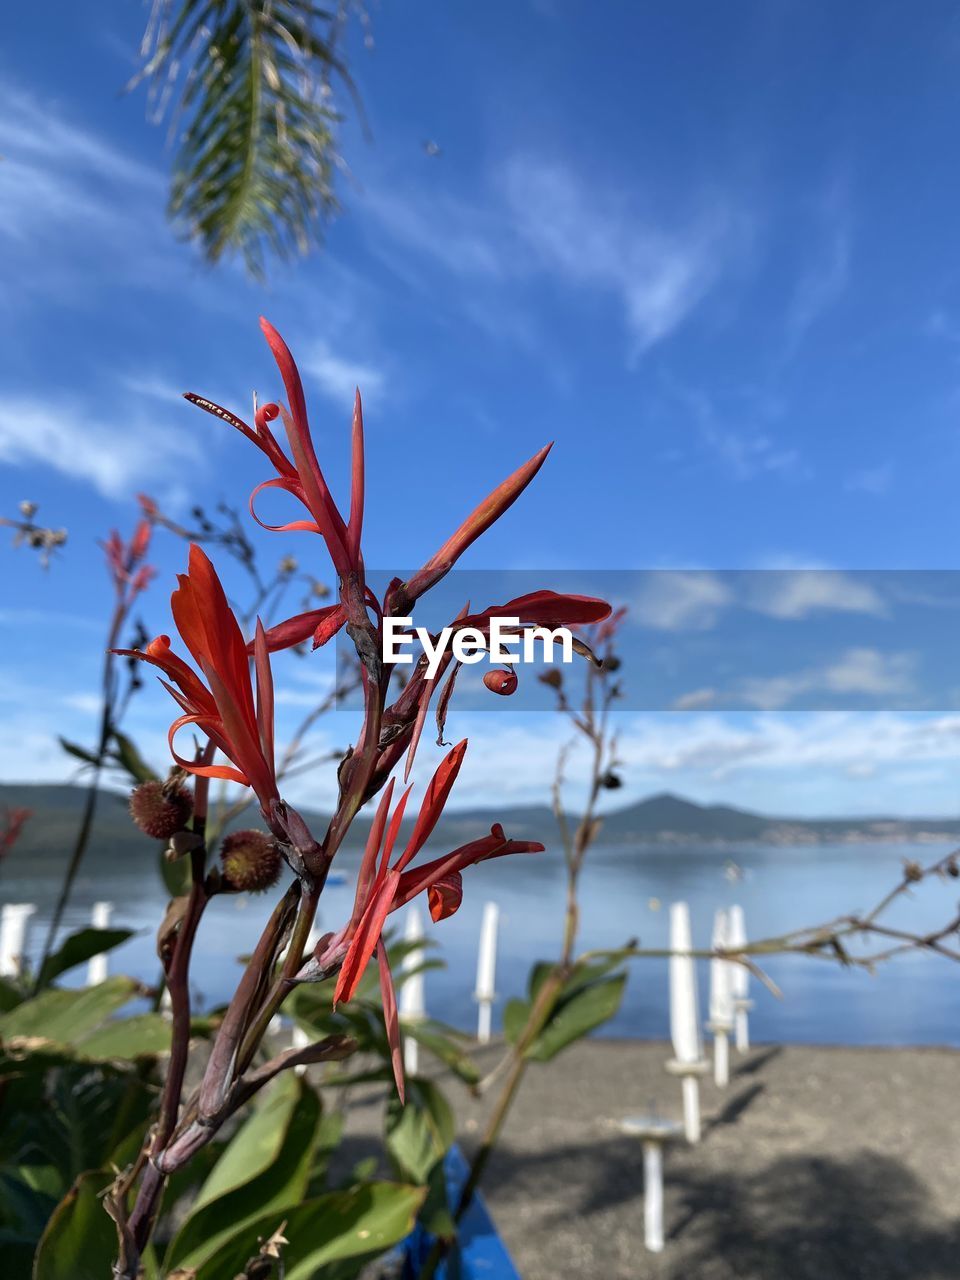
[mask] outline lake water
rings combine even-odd
[[[757,939],[825,921],[845,912],[868,910],[898,879],[904,857],[928,864],[949,850],[947,846],[877,845],[755,848],[734,852],[712,848],[600,848],[590,855],[583,875],[581,948],[613,947],[635,936],[650,949],[667,946],[668,903],[684,898],[691,906],[695,947],[708,947],[714,909],[737,902],[743,906],[750,936]],[[751,1032],[756,1041],[876,1044],[960,1044],[960,966],[937,956],[911,954],[883,965],[875,976],[812,957],[771,957],[764,967],[784,993],[780,1001],[754,981]],[[486,900],[497,900],[501,909],[495,1026],[507,996],[522,993],[531,962],[555,956],[559,944],[565,889],[560,855],[552,851],[541,855],[498,860],[465,873],[463,906],[456,916],[436,927],[425,921],[448,967],[425,975],[429,1014],[466,1029],[475,1026],[474,984],[481,911]],[[137,935],[111,955],[111,970],[155,981],[154,933],[167,901],[155,871],[119,865],[109,884],[80,876],[68,921],[72,929],[88,922],[93,901],[107,898],[115,903],[113,923],[137,929]],[[240,972],[236,957],[250,950],[275,894],[260,898],[223,898],[210,905],[200,933],[194,966],[197,1001],[219,1004],[229,996]],[[663,959],[634,959],[623,1006],[604,1034],[662,1038],[668,1034],[667,965]],[[916,931],[946,921],[960,895],[960,880],[924,884],[890,916],[890,923]],[[29,876],[11,859],[4,868],[0,899],[37,903],[28,949],[39,947],[56,887],[50,880]],[[349,852],[337,861],[351,883],[332,885],[324,896],[321,916],[325,929],[340,925],[350,911],[356,857]],[[731,884],[723,870],[729,856],[743,869],[743,879]],[[707,963],[700,965],[701,1011],[706,1011]]]

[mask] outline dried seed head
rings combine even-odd
[[[918,882],[923,879],[923,869],[917,862],[909,860],[904,861],[904,877],[907,882],[913,883]]]
[[[614,770],[609,770],[604,773],[600,779],[600,784],[603,788],[612,790],[618,789],[623,785],[620,777]]]
[[[272,886],[278,878],[282,867],[282,856],[274,839],[264,832],[250,829],[231,833],[223,840],[220,855],[224,876],[230,888],[246,892],[260,892]]]
[[[141,831],[152,838],[166,840],[185,828],[193,812],[193,796],[189,789],[178,784],[171,786],[158,780],[151,780],[140,784],[132,791],[130,799],[130,811],[134,821]]]

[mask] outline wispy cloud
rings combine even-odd
[[[821,667],[773,677],[755,677],[744,680],[727,695],[717,699],[727,705],[754,707],[761,710],[777,710],[787,706],[806,695],[824,695],[885,697],[908,693],[913,687],[914,656],[904,653],[884,654],[869,648],[856,648],[845,651],[835,662]]]
[[[374,248],[390,261],[384,249],[384,235],[460,279],[469,278],[500,291],[501,309],[509,314],[515,309],[503,302],[503,293],[515,298],[518,285],[536,278],[552,278],[567,286],[608,295],[620,302],[633,357],[668,337],[688,319],[720,279],[749,236],[750,221],[737,205],[718,199],[703,202],[704,209],[684,218],[658,219],[646,207],[637,193],[615,188],[602,189],[570,164],[521,153],[510,158],[493,176],[486,189],[469,201],[422,189],[369,190],[361,210],[377,225]]]
[[[787,357],[794,355],[802,344],[808,332],[846,293],[850,280],[853,236],[849,194],[846,183],[838,181],[830,185],[815,210],[814,249],[796,283],[787,308],[786,321]]]
[[[875,496],[885,496],[890,490],[894,481],[894,465],[890,461],[858,471],[851,475],[846,482],[846,489],[856,492],[861,492]]]
[[[706,572],[692,571],[659,571],[644,577],[640,590],[630,604],[630,618],[640,625],[658,630],[672,631],[683,630],[707,630],[714,626],[720,613],[734,603],[734,594],[729,583],[720,576]]]
[[[0,219],[0,234],[21,242],[41,240],[62,224],[76,225],[80,220],[103,232],[129,222],[134,215],[129,202],[132,193],[149,195],[152,203],[162,201],[162,175],[104,141],[101,137],[74,124],[49,103],[8,84],[0,88]],[[118,188],[125,190],[127,202],[116,200]]]
[[[817,612],[834,612],[884,616],[888,607],[874,585],[840,570],[818,569],[769,569],[750,574],[745,580],[747,586],[746,601],[748,607],[764,615],[785,620],[802,620]]]
[[[732,244],[743,229],[728,209],[719,206],[679,227],[658,223],[622,194],[602,193],[562,163],[545,164],[529,156],[517,156],[507,164],[503,180],[508,206],[521,236],[546,269],[555,270],[571,283],[600,289],[620,298],[636,349],[640,353],[669,335],[687,319],[716,281],[727,262]]]
[[[14,466],[45,465],[73,478],[87,482],[106,497],[125,498],[142,483],[175,485],[184,462],[199,462],[197,443],[185,434],[161,427],[153,420],[108,422],[101,413],[72,402],[11,395],[0,402],[0,460]]]
[[[693,420],[700,443],[717,462],[736,479],[746,482],[758,476],[778,474],[795,478],[806,477],[809,473],[798,449],[775,438],[771,432],[771,421],[779,411],[779,405],[765,403],[750,410],[736,412],[736,425],[729,424],[730,413],[720,409],[715,398],[698,388],[681,382],[674,378],[667,382],[668,395],[682,406]],[[749,418],[759,416],[759,425],[752,424]]]
[[[301,368],[331,400],[342,406],[352,406],[355,391],[358,387],[366,406],[380,399],[384,386],[384,375],[381,370],[367,363],[337,354],[326,341],[319,341],[307,350],[300,359]]]

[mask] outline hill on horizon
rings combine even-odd
[[[721,847],[743,844],[805,845],[827,843],[871,843],[892,841],[960,839],[960,819],[882,817],[802,819],[767,816],[727,805],[702,805],[666,791],[606,813],[597,843],[608,845],[715,845]],[[50,863],[62,858],[71,846],[85,793],[84,788],[68,784],[0,784],[0,807],[22,805],[34,810],[12,855]],[[493,820],[501,821],[510,836],[520,839],[540,839],[549,845],[556,837],[555,817],[547,805],[454,810],[444,813],[432,842],[453,847],[483,833]],[[129,817],[125,796],[111,791],[101,791],[89,857],[93,863],[125,853],[156,851],[156,843],[138,832]],[[346,847],[355,849],[365,841],[370,819],[362,815],[353,825]],[[327,816],[304,810],[304,817],[315,831],[323,831]],[[236,825],[262,825],[254,804]]]

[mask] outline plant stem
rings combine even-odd
[[[37,965],[34,995],[39,989],[41,972],[53,949],[71,893],[91,836],[99,794],[99,784],[113,728],[113,716],[116,691],[114,649],[127,612],[125,601],[120,598],[114,611],[108,636],[101,682],[101,705],[98,744],[92,778],[87,789],[81,822],[60,891],[48,928],[42,953]]]

